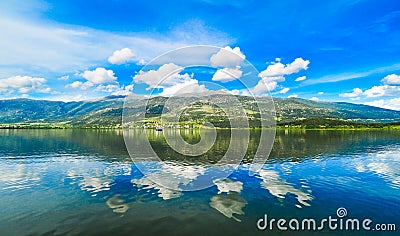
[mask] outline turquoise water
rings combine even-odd
[[[374,223],[394,223],[398,231],[378,232],[383,235],[399,235],[400,221],[400,131],[278,131],[272,152],[265,165],[253,176],[249,176],[248,170],[252,155],[257,147],[253,144],[257,139],[257,131],[253,132],[246,158],[240,166],[226,179],[218,181],[217,185],[198,191],[187,192],[169,189],[155,184],[138,170],[126,150],[122,130],[0,130],[0,235],[279,235],[283,234],[318,235],[375,235],[377,231],[357,231],[331,230],[327,227],[319,231],[282,231],[276,228],[262,231],[257,228],[257,221],[266,214],[271,218],[297,219],[310,218],[320,219],[337,215],[336,210],[341,207],[347,208],[347,218],[372,219]],[[188,169],[192,180],[213,168],[212,164],[222,157],[231,139],[227,131],[220,131],[217,142],[210,152],[200,158],[186,157],[168,150],[168,146],[160,134],[149,135],[153,147],[163,160],[182,169]],[[187,141],[195,143],[199,136],[194,132],[182,134]]]

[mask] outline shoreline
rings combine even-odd
[[[100,126],[96,125],[90,126],[69,126],[47,125],[35,125],[31,126],[25,125],[18,125],[12,124],[14,125],[8,125],[0,126],[0,130],[20,130],[24,129],[28,130],[28,129],[32,130],[37,129],[76,129],[109,130],[138,129],[149,130],[156,130],[152,128],[134,127],[125,128],[118,126]],[[278,125],[274,128],[278,131],[283,131],[283,130],[287,131],[294,130],[292,131],[311,130],[329,131],[336,130],[347,130],[351,131],[362,130],[400,130],[400,125],[385,125],[382,127],[339,127],[341,126],[335,127],[308,127],[310,128],[304,127],[287,127]],[[205,129],[211,129],[213,128],[205,127],[183,128],[177,128],[165,127],[164,130],[199,130],[200,128]],[[267,127],[263,128],[257,127],[251,127],[247,128],[239,128],[245,130],[255,130],[270,129],[273,127]],[[227,128],[215,127],[216,130],[229,130],[232,128]]]

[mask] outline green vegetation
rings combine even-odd
[[[384,123],[362,123],[336,119],[315,118],[305,119],[290,122],[278,123],[278,128],[290,128],[311,129],[400,129],[400,122]]]
[[[201,126],[207,126],[208,121],[216,127],[223,128],[230,128],[229,120],[223,110],[214,104],[198,101],[183,108],[179,122],[172,122],[172,118],[177,117],[165,104],[169,98],[163,97],[155,97],[148,99],[138,97],[123,108],[125,97],[121,96],[111,96],[96,100],[72,102],[48,101],[22,99],[4,100],[0,101],[0,128],[102,128],[106,129],[115,128],[121,128],[123,111],[135,116],[145,111],[145,120],[128,123],[128,127],[146,127],[151,128],[161,125],[172,128],[197,128]],[[224,94],[211,94],[212,101],[229,106],[236,117],[240,117],[240,110],[245,111],[250,127],[260,127],[261,117],[257,102],[267,104],[271,108],[275,106],[277,124],[279,128],[324,129],[340,128],[344,129],[382,128],[399,129],[400,124],[392,122],[400,122],[400,111],[395,111],[357,104],[328,102],[314,102],[309,100],[274,98],[274,104],[271,104],[269,98],[258,98],[256,103],[255,98],[244,96],[236,96],[242,106],[234,105]],[[168,105],[184,104],[188,97],[177,97]],[[161,121],[161,114],[164,115]],[[262,112],[272,112],[267,110]]]

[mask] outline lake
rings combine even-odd
[[[398,235],[400,224],[400,131],[360,131],[278,130],[271,153],[265,164],[255,173],[249,175],[249,168],[256,149],[259,131],[251,131],[249,146],[238,138],[236,147],[247,149],[243,163],[232,168],[233,173],[226,178],[215,181],[215,185],[195,191],[184,191],[185,187],[200,179],[202,175],[220,173],[220,167],[215,165],[224,155],[231,141],[230,131],[222,130],[217,132],[216,142],[208,152],[198,157],[184,155],[171,151],[163,135],[180,135],[189,143],[196,144],[200,138],[199,133],[193,130],[156,132],[139,130],[127,131],[134,145],[141,146],[145,132],[154,150],[163,161],[157,163],[149,162],[146,155],[137,152],[132,160],[126,149],[122,130],[85,130],[77,129],[55,130],[39,129],[34,130],[0,130],[0,235],[228,235],[294,235],[293,230],[279,230],[275,224],[272,229],[258,230],[257,223],[267,215],[271,219],[296,219],[313,218],[317,222],[330,216],[339,219],[356,218],[361,220],[367,218],[372,220],[374,224],[396,224],[397,232],[379,232],[383,235]],[[378,231],[350,231],[326,227],[318,231],[296,230],[297,235],[372,235]],[[157,179],[175,183],[175,190],[155,184],[152,180]],[[142,163],[154,168],[154,172],[144,175],[138,169]],[[339,218],[339,207],[346,211],[346,216]],[[164,162],[175,167],[172,171],[163,166]],[[181,175],[185,176],[177,181],[170,177]],[[168,179],[162,174],[164,169],[168,170]]]

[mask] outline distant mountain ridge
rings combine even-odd
[[[121,124],[121,120],[125,96],[109,96],[100,99],[81,101],[68,102],[43,100],[20,99],[0,100],[0,124],[23,123],[60,123],[74,126],[97,125],[116,125]],[[295,121],[300,119],[315,118],[334,118],[365,123],[378,122],[396,122],[400,121],[400,111],[391,110],[364,105],[341,102],[318,102],[296,98],[274,98],[274,102],[276,111],[277,122],[281,123]],[[158,114],[167,98],[163,97],[155,97],[148,99],[137,96],[137,102],[130,105],[134,108],[137,109],[147,106],[146,110],[151,113]],[[237,96],[246,109],[253,109],[250,105],[253,99],[245,96]],[[213,94],[213,98],[218,99],[225,95]]]

